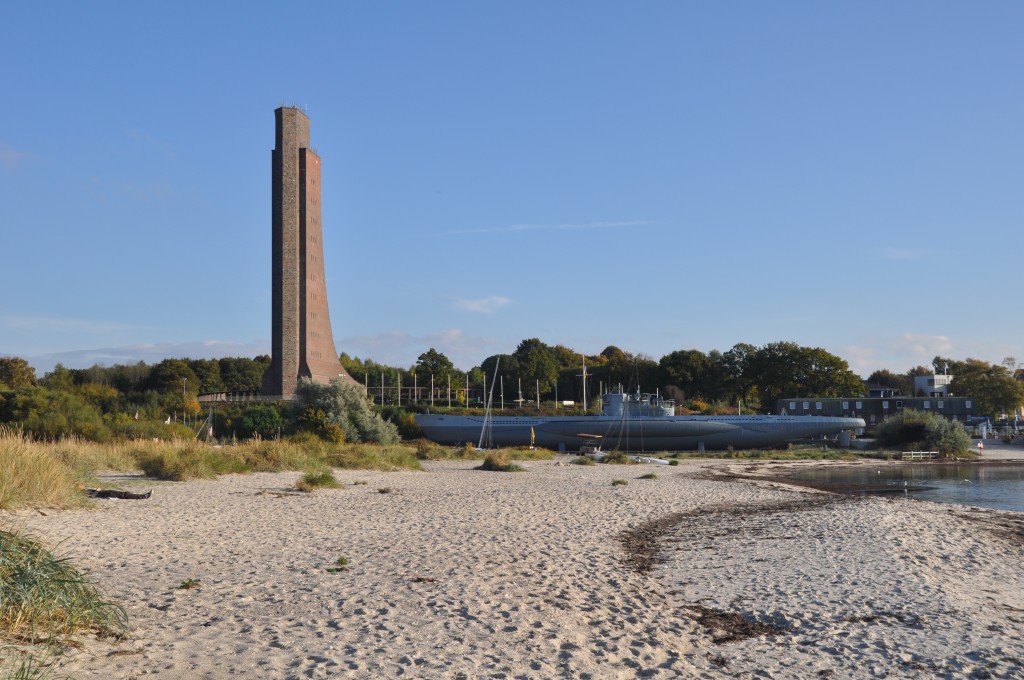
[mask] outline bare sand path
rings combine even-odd
[[[76,678],[394,678],[934,677],[938,675],[1024,676],[1024,586],[1021,515],[875,498],[853,501],[762,482],[709,479],[709,472],[736,468],[719,463],[685,462],[678,466],[580,466],[528,461],[523,474],[472,471],[473,461],[427,462],[427,472],[337,472],[340,480],[367,483],[310,494],[288,493],[298,474],[259,474],[183,483],[159,483],[150,501],[101,501],[95,511],[25,513],[4,518],[68,552],[105,592],[127,604],[132,632],[125,642],[94,641],[66,657],[65,671]],[[331,573],[340,555],[350,560],[349,569]],[[199,589],[179,589],[187,579],[199,580]]]

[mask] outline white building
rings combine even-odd
[[[949,386],[953,379],[953,375],[943,374],[934,374],[923,376],[915,376],[914,381],[914,396],[939,397],[944,397],[949,396]]]

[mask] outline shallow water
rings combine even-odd
[[[913,464],[827,468],[798,473],[792,476],[800,480],[827,482],[831,484],[860,485],[873,489],[892,487],[897,490],[905,485],[930,488],[911,492],[906,495],[916,499],[1024,512],[1024,465],[1012,464],[985,463],[981,464]]]

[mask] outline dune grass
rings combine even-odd
[[[491,451],[502,451],[507,453],[511,459],[520,460],[548,460],[554,458],[555,452],[544,448],[512,447],[485,450],[479,449],[472,442],[468,442],[461,446],[454,447],[437,444],[425,439],[420,439],[413,443],[416,449],[417,458],[424,460],[447,460],[451,459],[484,460]]]
[[[310,492],[318,489],[333,488],[339,488],[342,486],[335,477],[332,471],[328,468],[315,468],[307,471],[303,476],[296,484],[296,488],[301,491]]]
[[[0,531],[0,637],[12,641],[36,643],[60,642],[79,632],[92,632],[101,636],[122,635],[127,627],[127,616],[123,607],[107,600],[71,565],[68,557],[58,557],[29,536],[13,531]]]
[[[488,452],[484,459],[483,463],[475,469],[488,471],[507,472],[518,472],[526,470],[523,467],[511,462],[509,451],[503,449]]]
[[[42,444],[31,441],[20,432],[0,427],[0,509],[7,510],[29,507],[46,507],[65,508],[86,506],[90,503],[86,496],[80,492],[79,486],[90,481],[92,475],[87,472],[88,465],[71,465],[63,448],[53,444]],[[55,448],[59,448],[60,454],[55,454]]]
[[[116,443],[95,443],[73,438],[50,442],[35,441],[16,430],[0,427],[0,510],[33,507],[70,508],[88,506],[92,502],[81,491],[82,486],[97,486],[97,473],[101,470],[142,470],[147,476],[163,480],[212,479],[222,474],[339,468],[389,471],[405,469],[421,470],[416,447],[411,445],[331,444],[315,439],[254,440],[232,446],[214,447],[190,440],[164,441],[141,440]]]

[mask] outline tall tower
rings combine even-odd
[[[275,111],[275,146],[272,153],[272,362],[263,376],[262,394],[290,399],[294,395],[299,379],[305,376],[323,384],[340,377],[353,380],[340,364],[333,339],[325,285],[321,214],[321,160],[310,147],[310,120],[298,108],[282,107]]]

